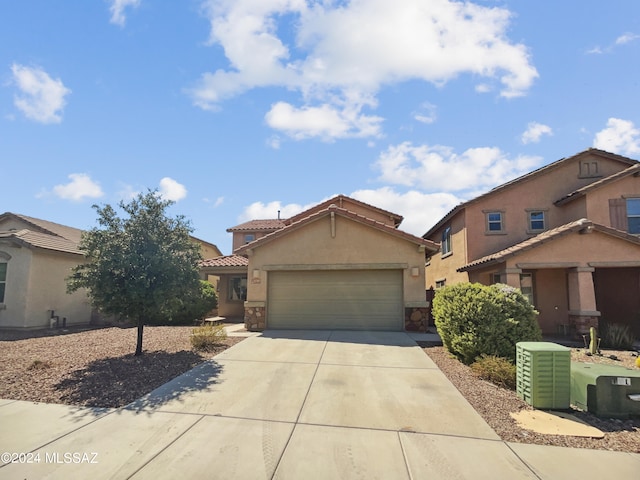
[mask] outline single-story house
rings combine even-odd
[[[220,277],[219,300],[219,315],[243,315],[247,329],[256,331],[268,328],[316,329],[320,328],[382,330],[424,330],[426,326],[426,310],[424,267],[426,255],[435,253],[439,247],[437,243],[410,234],[397,229],[403,217],[342,195],[338,195],[288,219],[255,220],[229,229],[234,235],[234,254],[206,260],[201,265],[202,275],[216,275]]]

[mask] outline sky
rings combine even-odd
[[[344,194],[404,216],[400,229],[421,236],[455,205],[536,168],[593,147],[640,160],[640,3],[636,0],[493,1],[405,0],[102,0],[71,2],[64,0],[0,1],[0,213],[10,211],[83,229],[97,227],[95,205],[116,205],[150,189],[175,202],[167,213],[187,217],[197,238],[216,244],[224,254],[231,254],[231,235],[225,229],[251,219],[286,218],[335,195]]]

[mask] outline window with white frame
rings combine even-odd
[[[485,211],[486,225],[486,233],[504,233],[504,217],[503,212],[499,211]]]
[[[534,295],[533,274],[531,273],[520,273],[520,289],[522,293],[528,300],[531,305],[534,305]]]
[[[435,285],[436,290],[440,289],[446,286],[446,279],[438,279],[440,280],[436,280]]]
[[[244,240],[245,244],[249,243],[255,240],[255,234],[251,233],[253,234],[245,234],[244,236]]]
[[[627,219],[628,229],[628,233],[633,234],[640,234],[640,198],[627,198],[626,201]]]
[[[546,226],[545,212],[542,210],[528,210],[528,227],[529,231],[541,231],[545,230]]]
[[[446,255],[451,253],[452,252],[451,237],[451,227],[448,227],[443,230],[442,234],[441,245],[441,251],[442,255]]]
[[[5,262],[0,262],[0,304],[4,303],[5,297],[6,286],[7,270],[7,265],[9,265]]]

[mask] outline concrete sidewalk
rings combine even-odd
[[[502,442],[408,334],[395,332],[291,331],[270,331],[249,338],[121,410],[95,409],[0,400],[0,452],[25,453],[16,460],[32,463],[17,463],[0,466],[0,478],[229,478],[328,479],[336,478],[429,479],[593,479],[605,477],[636,480],[640,474],[640,455],[624,453],[517,444]]]

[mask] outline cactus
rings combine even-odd
[[[590,331],[590,335],[589,352],[593,355],[597,353],[599,353],[599,340],[596,335],[596,328],[591,326]]]

